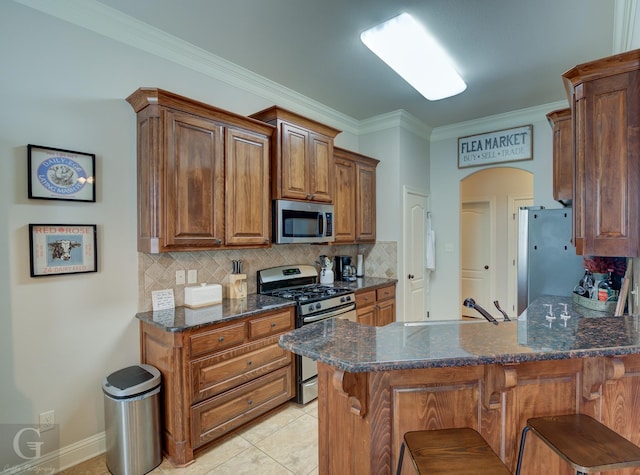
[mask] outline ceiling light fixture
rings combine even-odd
[[[459,94],[466,89],[466,85],[454,68],[451,60],[425,28],[406,12],[363,32],[360,37],[363,43],[398,74],[428,100],[434,101]]]

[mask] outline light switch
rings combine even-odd
[[[183,270],[176,270],[176,285],[184,285],[185,283],[185,271]]]
[[[195,269],[191,269],[193,270],[188,270],[187,278],[187,282],[190,284],[197,283],[197,270]]]

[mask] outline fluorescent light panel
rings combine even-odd
[[[387,21],[365,31],[361,35],[361,41],[373,52],[422,95],[429,100],[434,101],[458,94],[466,90],[466,84],[454,69],[450,59],[426,29],[407,13],[403,13]]]

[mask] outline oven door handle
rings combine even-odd
[[[355,310],[356,306],[355,303],[350,305],[336,310],[321,314],[303,318],[303,324],[311,323],[322,320],[335,317],[350,311]]]

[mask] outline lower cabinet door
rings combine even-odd
[[[282,404],[293,397],[292,375],[291,366],[274,371],[269,374],[191,407],[191,430],[192,446],[196,448],[223,435],[266,412]]]

